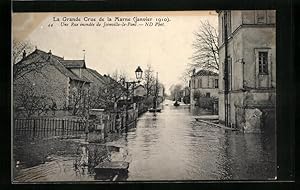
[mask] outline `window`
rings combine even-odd
[[[194,78],[193,81],[193,88],[196,88],[196,82]]]
[[[202,88],[202,79],[200,78],[198,82],[198,83],[199,86],[197,87]]]
[[[210,97],[210,93],[206,93],[206,97]]]
[[[214,84],[215,88],[218,88],[218,79],[215,79],[215,83]]]
[[[268,52],[258,52],[258,60],[259,74],[268,74]]]
[[[272,63],[271,59],[272,53],[272,49],[267,47],[264,47],[260,48],[256,48],[254,49],[255,53],[255,58],[256,62],[255,64],[256,70],[255,74],[256,76],[255,87],[258,88],[267,88],[271,87],[272,81]]]

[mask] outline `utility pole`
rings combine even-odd
[[[126,99],[125,104],[126,102],[125,107],[125,129],[127,133],[128,129],[128,91],[129,89],[127,81],[125,84],[126,84]]]

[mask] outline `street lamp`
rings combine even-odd
[[[136,78],[138,81],[143,78],[142,77],[143,72],[141,68],[140,67],[139,65],[135,71],[136,77]]]
[[[128,129],[128,101],[129,85],[133,85],[132,90],[132,95],[131,102],[134,103],[134,93],[135,85],[136,83],[140,83],[140,81],[142,78],[143,71],[140,67],[139,65],[135,71],[136,79],[139,81],[128,81],[124,82],[126,83],[126,95],[127,93],[126,98],[126,123],[125,121],[126,125],[126,132]]]

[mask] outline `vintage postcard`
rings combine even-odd
[[[103,12],[76,12],[12,13],[12,111],[12,183],[65,182],[133,181],[236,180],[276,180],[276,167],[276,62],[276,12],[272,10],[213,10],[207,11]]]

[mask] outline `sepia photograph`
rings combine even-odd
[[[51,12],[12,12],[12,56],[11,60],[12,92],[11,100],[12,145],[11,167],[13,183],[90,182],[198,181],[238,180],[273,181],[277,179],[276,122],[276,10],[199,10],[193,11]]]

